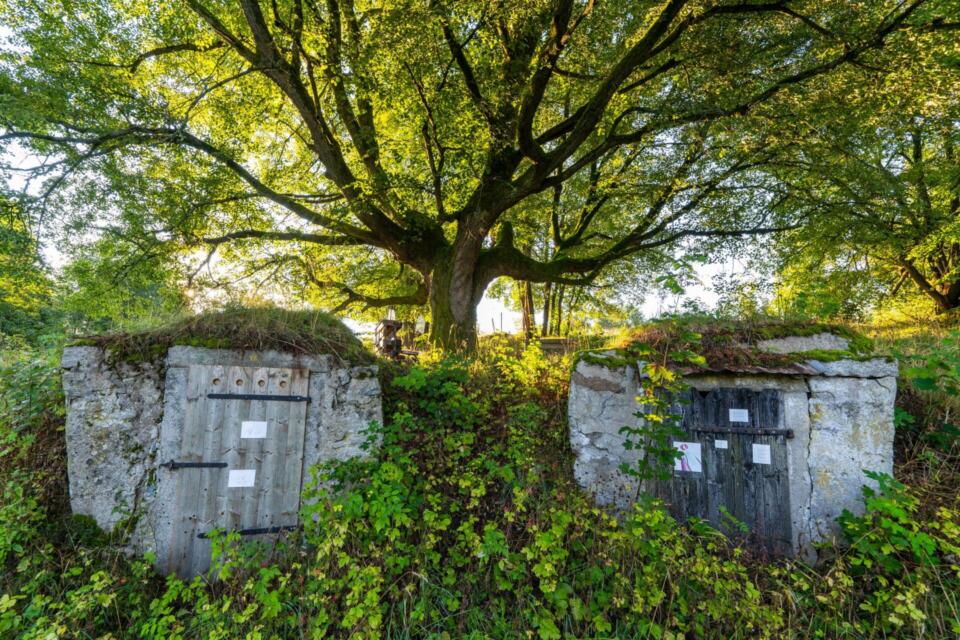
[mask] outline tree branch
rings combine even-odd
[[[69,145],[75,144],[88,146],[87,154],[110,145],[116,145],[117,149],[126,144],[176,144],[193,148],[216,160],[253,188],[257,194],[287,209],[307,221],[358,239],[375,246],[384,246],[378,237],[363,229],[328,217],[306,206],[294,198],[271,189],[228,154],[185,130],[133,126],[128,128],[85,137],[71,135],[61,136],[16,131],[0,134],[0,141],[7,139],[37,139]]]
[[[347,236],[339,236],[309,233],[296,231],[278,231],[246,229],[225,234],[220,236],[199,238],[199,242],[210,245],[219,245],[236,240],[249,239],[304,242],[329,246],[354,246],[367,245],[365,241]]]
[[[120,63],[108,62],[97,60],[80,60],[79,63],[102,67],[121,69],[127,69],[131,74],[136,72],[141,64],[150,59],[172,53],[187,51],[201,52],[202,53],[225,46],[225,42],[216,42],[206,45],[199,45],[195,43],[185,42],[158,47],[141,53],[134,58],[132,62],[126,63]]]
[[[363,294],[345,284],[327,280],[320,280],[310,264],[302,259],[298,259],[311,283],[315,286],[322,289],[333,289],[339,291],[346,298],[329,312],[336,314],[353,305],[358,304],[362,305],[361,310],[391,306],[410,305],[419,306],[428,303],[429,287],[426,281],[419,282],[415,291],[411,293],[392,296],[380,297]]]
[[[548,84],[560,56],[570,38],[570,20],[572,16],[573,0],[559,0],[551,20],[550,33],[538,59],[538,67],[530,81],[529,89],[522,102],[517,123],[517,137],[520,151],[535,162],[541,162],[544,158],[543,151],[533,138],[532,129],[535,116],[544,96]],[[589,0],[576,24],[592,12],[594,0]]]
[[[463,47],[458,41],[450,26],[448,15],[441,15],[441,27],[444,38],[453,57],[464,78],[464,82],[475,105],[489,124],[494,120],[492,108],[482,95],[481,90]]]

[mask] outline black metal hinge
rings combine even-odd
[[[278,533],[288,531],[292,531],[302,529],[301,525],[288,525],[284,526],[278,526],[259,528],[252,528],[237,530],[230,533],[236,533],[241,536],[258,535]],[[206,539],[210,537],[210,533],[200,533],[196,536],[201,539]]]
[[[219,393],[210,393],[206,395],[210,399],[245,400],[276,401],[301,402],[310,402],[310,397],[295,395],[279,395],[257,394],[241,394]]]
[[[161,464],[158,466],[173,470],[184,468],[224,468],[228,467],[228,462],[180,462],[173,460],[167,462]]]
[[[747,428],[725,427],[708,428],[704,427],[698,427],[691,430],[696,433],[723,433],[732,434],[755,435],[782,436],[788,439],[794,439],[794,433],[792,429],[785,430],[781,429],[763,428]]]

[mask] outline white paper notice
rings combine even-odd
[[[259,439],[266,438],[267,430],[267,421],[243,421],[241,425],[241,438],[254,439]]]
[[[702,472],[701,446],[699,442],[674,442],[674,447],[682,453],[682,457],[676,459],[674,469],[677,471],[698,472]]]
[[[735,422],[744,423],[749,422],[749,411],[745,409],[729,409],[729,422]]]
[[[762,444],[752,444],[752,455],[753,463],[760,464],[771,464],[770,445]]]
[[[243,469],[239,470],[230,470],[228,478],[228,488],[238,488],[253,487],[255,483],[256,470],[252,469]]]
[[[728,449],[728,441],[726,440],[715,440],[715,448],[718,449]]]

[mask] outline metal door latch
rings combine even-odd
[[[697,427],[690,430],[697,433],[715,433],[732,434],[755,435],[780,436],[790,439],[794,439],[794,432],[792,429],[754,428],[722,427]]]
[[[252,528],[236,530],[232,531],[232,533],[236,533],[241,536],[271,534],[302,529],[301,525],[287,525],[285,526],[275,526],[259,528]],[[206,539],[210,537],[210,532],[196,534],[199,539]]]
[[[250,394],[238,393],[208,393],[207,396],[210,399],[243,400],[274,401],[303,402],[310,402],[311,398],[307,396],[291,395]]]
[[[170,461],[161,464],[158,466],[171,470],[175,470],[183,468],[224,468],[228,467],[228,463],[224,462],[179,462],[171,459]]]

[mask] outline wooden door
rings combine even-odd
[[[207,535],[213,530],[236,531],[245,536],[265,535],[297,527],[301,492],[309,371],[297,369],[192,365],[188,371],[186,407],[179,457],[166,463],[164,472],[176,474],[176,501],[173,513],[173,528],[167,569],[184,577],[204,573],[210,566],[211,545]]]
[[[690,389],[682,406],[682,428],[685,433],[674,445],[698,450],[697,460],[692,456],[674,472],[670,482],[660,484],[656,492],[667,501],[672,513],[682,520],[692,517],[705,519],[731,537],[747,539],[753,548],[779,555],[789,555],[792,549],[787,440],[793,434],[782,425],[780,392],[772,389],[757,391],[739,388],[719,388],[706,392]]]

